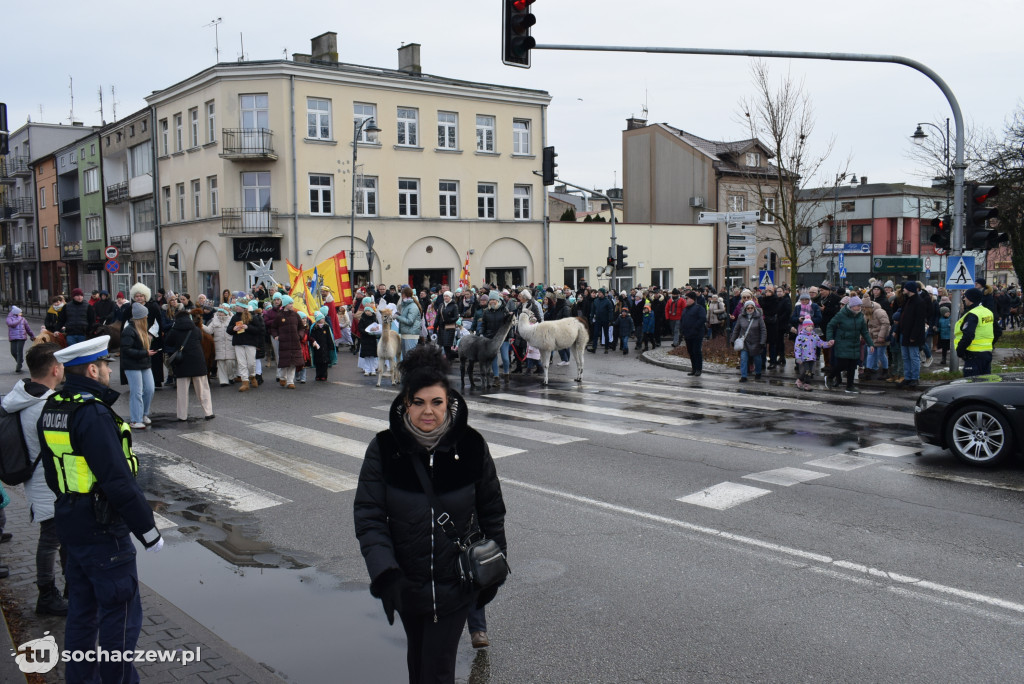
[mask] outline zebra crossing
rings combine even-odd
[[[826,478],[831,474],[870,466],[885,458],[902,456],[920,450],[909,444],[882,444],[858,449],[856,453],[814,458],[792,447],[735,441],[708,435],[699,422],[680,416],[691,409],[676,402],[690,400],[735,408],[753,405],[770,412],[782,407],[734,392],[663,385],[659,383],[628,381],[582,391],[539,389],[523,394],[497,392],[467,401],[473,427],[485,434],[492,456],[497,459],[540,453],[550,448],[640,432],[675,440],[691,440],[733,449],[745,449],[799,460],[803,463],[743,475],[740,479],[760,485],[725,481],[675,499],[680,502],[723,511],[778,491],[769,487],[790,487]],[[287,504],[293,500],[204,465],[203,455],[212,452],[294,480],[315,490],[332,494],[354,491],[368,443],[375,433],[387,429],[390,404],[372,406],[366,414],[340,411],[311,415],[300,424],[282,421],[248,422],[241,437],[213,429],[173,434],[168,449],[137,440],[136,452],[152,459],[152,470],[172,484],[172,491],[188,492],[245,514]],[[797,399],[777,399],[782,403],[815,406],[822,402]],[[559,431],[534,427],[540,423],[559,427]],[[174,523],[164,517],[160,522],[170,528]],[[621,408],[627,403],[648,410]]]

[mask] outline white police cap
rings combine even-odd
[[[82,365],[99,361],[110,361],[112,357],[108,356],[109,335],[103,335],[83,342],[77,343],[54,353],[55,359],[66,366],[73,366]]]

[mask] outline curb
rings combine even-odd
[[[27,677],[25,673],[21,672],[13,657],[6,657],[2,654],[10,653],[15,654],[15,645],[7,620],[6,614],[0,606],[0,614],[3,618],[3,626],[2,635],[0,635],[0,681],[5,682],[27,682]]]

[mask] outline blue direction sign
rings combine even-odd
[[[947,270],[945,287],[948,289],[959,290],[967,290],[976,288],[975,275],[975,256],[952,256],[948,259],[947,266]]]
[[[107,272],[114,274],[119,271],[119,263],[114,260],[107,260],[104,267]]]

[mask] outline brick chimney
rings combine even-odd
[[[398,67],[400,71],[413,75],[422,75],[422,70],[420,60],[420,44],[416,43],[411,43],[398,48],[399,65]]]
[[[311,40],[311,56],[313,61],[317,61],[337,63],[339,57],[337,45],[337,33],[328,31],[316,37]]]

